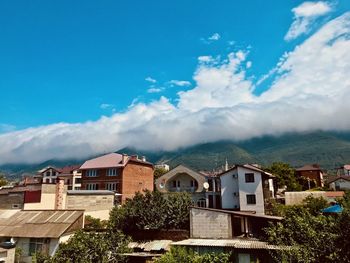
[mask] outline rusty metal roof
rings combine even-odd
[[[0,237],[21,237],[44,238],[57,238],[61,236],[83,215],[84,211],[82,210],[33,210],[19,211],[15,213],[11,213],[5,210],[0,210]]]
[[[173,242],[172,245],[177,246],[187,246],[210,247],[230,247],[240,249],[279,249],[279,247],[274,245],[271,245],[266,242],[261,241],[257,239],[251,238],[236,238],[232,239],[189,239],[176,242]]]

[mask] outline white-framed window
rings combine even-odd
[[[86,172],[86,176],[91,177],[96,177],[97,175],[97,170],[95,169],[91,169],[93,170],[87,170]]]
[[[107,171],[107,176],[116,176],[117,174],[117,169],[115,168],[109,168]]]
[[[86,185],[86,189],[89,190],[98,190],[98,184],[96,183],[89,183]]]
[[[106,183],[105,189],[111,191],[117,191],[117,183]]]

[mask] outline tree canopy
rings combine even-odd
[[[286,186],[288,191],[301,191],[302,187],[299,183],[297,179],[295,169],[290,166],[289,164],[281,162],[276,162],[271,165],[267,167],[263,168],[267,171],[275,175],[276,177],[277,184],[278,188],[282,188],[282,187]]]
[[[135,194],[134,198],[128,200],[120,207],[115,207],[110,214],[110,226],[115,229],[121,230],[126,233],[134,230],[155,229],[189,229],[189,208],[191,204],[191,196],[187,193],[176,193],[165,196],[165,195],[158,192],[151,192],[147,190],[142,193],[139,192]]]
[[[303,205],[295,206],[284,206],[280,213],[284,215],[283,221],[266,229],[269,243],[284,246],[285,249],[277,250],[271,252],[276,262],[350,262],[349,242],[350,228],[350,193],[346,193],[343,202],[344,211],[340,214],[324,215],[319,211],[328,206],[327,201],[322,198],[309,197],[305,199]]]

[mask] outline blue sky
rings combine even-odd
[[[151,109],[153,104],[162,103],[177,117],[191,113],[220,107],[215,99],[215,93],[222,94],[226,88],[211,86],[210,91],[206,90],[208,83],[202,83],[210,78],[218,83],[224,78],[215,79],[210,69],[225,67],[237,74],[238,82],[248,89],[250,94],[237,92],[237,103],[222,103],[226,108],[244,104],[244,109],[253,107],[255,99],[265,92],[271,89],[269,97],[278,97],[271,87],[278,86],[284,73],[297,67],[280,70],[279,61],[286,67],[293,62],[287,54],[297,54],[299,49],[322,28],[350,10],[350,2],[346,0],[330,1],[312,1],[308,2],[292,0],[277,1],[273,0],[237,1],[149,1],[14,1],[0,2],[0,86],[1,90],[0,105],[0,133],[10,137],[13,131],[24,132],[29,128],[52,127],[60,123],[75,125],[98,122],[102,119],[112,120],[120,115],[126,118],[141,108]],[[238,57],[240,65],[229,62],[229,54]],[[211,62],[206,65],[200,58],[211,57]],[[167,148],[181,147],[189,143],[184,142]],[[211,93],[214,97],[206,101],[205,94]],[[199,142],[217,139],[206,136]],[[190,100],[203,106],[189,105]],[[116,142],[113,147],[126,146]],[[274,132],[284,132],[278,126]],[[264,75],[270,76],[265,81],[261,81]],[[348,29],[345,18],[343,29]],[[242,83],[238,73],[244,75]],[[296,86],[290,94],[300,88]],[[222,96],[222,101],[230,96]],[[197,90],[204,91],[198,95]],[[265,98],[264,103],[271,101]],[[137,143],[129,139],[131,144]]]
[[[3,1],[0,5],[0,69],[1,73],[0,85],[2,92],[0,107],[0,123],[16,126],[16,129],[59,122],[79,122],[98,119],[102,115],[110,115],[112,107],[117,111],[124,111],[136,97],[143,101],[149,101],[163,95],[174,99],[178,91],[176,87],[166,89],[162,94],[148,94],[149,83],[144,78],[151,77],[157,80],[157,87],[163,87],[165,82],[172,80],[184,80],[193,82],[192,77],[197,64],[197,57],[203,55],[223,55],[232,50],[250,47],[250,59],[255,62],[248,72],[249,76],[257,78],[271,69],[285,51],[289,50],[301,40],[286,42],[283,38],[292,21],[291,9],[302,1],[267,1],[221,1],[217,3],[209,1],[151,1]],[[220,39],[211,43],[205,43],[201,39],[206,39],[218,32]],[[350,6],[343,1],[338,3],[339,13]],[[106,109],[101,109],[100,104],[112,104]],[[233,46],[228,45],[230,41],[236,42]]]

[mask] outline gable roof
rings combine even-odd
[[[79,168],[82,169],[89,169],[102,168],[119,167],[123,167],[122,160],[123,156],[121,154],[115,153],[110,153],[96,158],[85,161],[84,164]]]
[[[158,190],[162,191],[162,189],[158,189],[159,184],[163,181],[165,181],[165,182],[178,175],[179,174],[183,173],[187,174],[195,179],[198,183],[198,187],[196,192],[200,192],[203,191],[203,184],[206,180],[206,179],[205,175],[199,173],[183,165],[178,165],[178,166],[164,174],[156,180],[156,186]]]
[[[328,181],[328,185],[329,184],[338,180],[342,179],[348,181],[350,181],[350,176],[339,176],[337,177],[332,179]]]
[[[296,171],[321,171],[320,166],[317,164],[309,164],[305,165],[301,167],[296,169]]]
[[[47,167],[40,169],[37,173],[37,174],[41,174],[48,170],[48,169],[52,169],[59,173],[61,172],[60,169],[53,166],[47,166]]]
[[[84,212],[83,210],[24,210],[20,211],[12,210],[0,210],[0,237],[17,237],[40,238],[58,238],[67,232],[77,220],[83,216]],[[77,226],[77,228],[82,228],[82,224],[81,226]]]
[[[235,164],[235,165],[226,171],[223,172],[218,175],[219,176],[221,176],[240,167],[250,170],[262,173],[263,175],[267,175],[269,178],[273,178],[276,177],[272,174],[263,170],[260,168],[250,164],[246,164],[242,165],[238,164]]]

